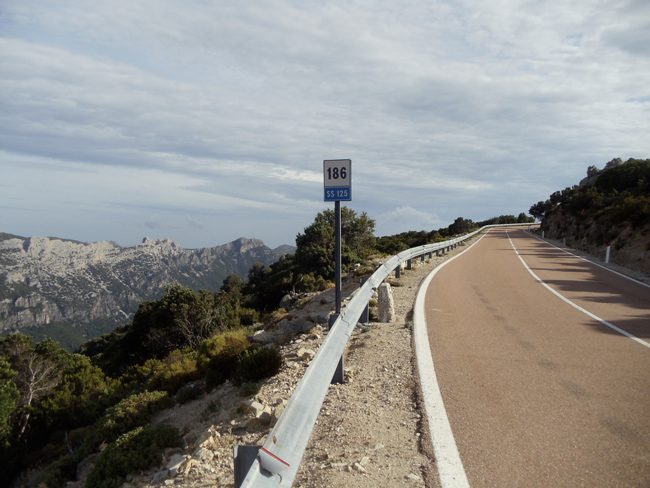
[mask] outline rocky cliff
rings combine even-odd
[[[112,242],[85,243],[56,238],[42,237],[28,238],[0,233],[0,333],[31,327],[58,324],[73,326],[101,322],[105,330],[128,320],[142,301],[159,298],[165,286],[175,281],[194,289],[218,290],[226,276],[233,274],[244,276],[255,262],[270,264],[292,249],[288,245],[272,250],[259,240],[242,238],[221,246],[199,249],[184,249],[171,240],[152,240],[145,238],[141,244],[131,247],[122,247]]]

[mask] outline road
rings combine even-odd
[[[426,292],[425,313],[431,350],[440,392],[470,487],[650,487],[650,288],[635,283],[564,252],[518,229],[491,230],[479,243],[437,273]],[[532,276],[513,249],[543,282],[577,306],[607,322],[608,326],[556,296]]]

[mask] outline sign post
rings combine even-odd
[[[341,313],[341,291],[342,287],[341,278],[341,201],[351,201],[351,159],[342,159],[338,160],[323,160],[324,180],[324,201],[328,202],[335,201],[335,220],[334,224],[335,238],[335,314],[330,320],[330,328]],[[344,379],[343,362],[342,357],[331,382],[343,383]]]

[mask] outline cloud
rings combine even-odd
[[[353,159],[355,206],[373,215],[387,215],[394,209],[435,209],[443,224],[459,215],[485,219],[483,212],[517,213],[554,190],[578,182],[589,164],[601,165],[614,157],[647,157],[650,150],[649,76],[647,2],[527,2],[511,0],[496,2],[295,2],[276,0],[240,3],[162,0],[84,4],[78,1],[7,0],[0,12],[0,52],[0,165],[16,190],[0,196],[0,205],[9,205],[9,194],[52,212],[82,206],[85,219],[109,214],[127,220],[120,235],[133,241],[151,212],[174,219],[173,239],[208,245],[207,239],[226,240],[237,228],[240,235],[258,235],[279,244],[291,239],[322,207],[321,160],[344,157]],[[52,213],[50,221],[59,235],[66,233],[66,219]],[[17,213],[0,224],[23,225]],[[40,181],[46,172],[61,188]],[[204,228],[191,228],[188,218],[204,223]],[[20,214],[35,229],[43,224]],[[252,230],[246,232],[242,219],[248,219]],[[413,225],[426,221],[413,215]]]
[[[434,214],[416,209],[409,206],[401,206],[377,216],[376,223],[378,235],[389,235],[400,232],[395,229],[423,230],[430,231],[443,225],[443,222]]]

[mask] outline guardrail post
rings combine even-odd
[[[420,257],[420,261],[423,262],[425,261],[425,257],[423,253]]]
[[[359,322],[364,324],[368,324],[369,322],[369,303],[367,303],[359,319]]]
[[[239,488],[243,482],[247,474],[258,455],[258,452],[261,446],[257,445],[234,445],[233,451],[234,465],[234,484],[235,488]]]
[[[412,259],[408,259],[406,263],[406,268],[407,270],[411,270],[412,268]]]
[[[395,268],[395,277],[398,279],[402,278],[401,277],[401,264]]]
[[[545,231],[542,231],[542,235],[541,233],[542,238],[545,238]]]
[[[566,247],[566,237],[563,237],[563,247]]]
[[[344,360],[342,355],[341,357],[331,381],[331,383],[336,383],[340,384],[344,383]],[[328,320],[330,330],[340,315],[337,313],[331,313]]]
[[[606,250],[605,259],[605,263],[608,264],[610,263],[611,251],[611,246],[607,246]]]

